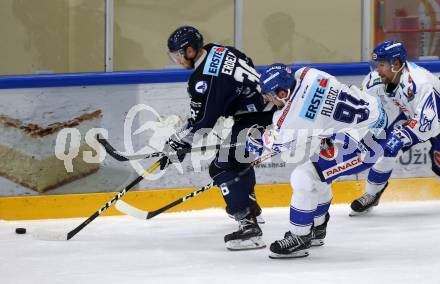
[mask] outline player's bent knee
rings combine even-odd
[[[313,184],[313,180],[314,178],[312,173],[310,169],[305,165],[307,164],[303,164],[303,165],[296,167],[294,171],[292,173],[290,178],[290,182],[293,189],[298,193],[300,192],[311,191],[314,189]]]

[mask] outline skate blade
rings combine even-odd
[[[265,248],[266,246],[260,235],[259,237],[255,237],[245,240],[232,240],[225,243],[225,245],[227,249],[232,251],[249,250]]]
[[[300,250],[302,251],[298,251],[288,254],[279,254],[272,252],[269,254],[269,258],[274,259],[285,259],[298,258],[307,257],[309,254],[310,253],[306,250]]]
[[[364,211],[360,212],[359,212],[352,210],[351,211],[349,214],[350,217],[360,216],[365,215],[373,210],[371,209],[373,208],[370,208]]]
[[[265,224],[265,222],[264,218],[260,215],[256,217],[257,223],[260,224]]]
[[[314,247],[321,246],[325,244],[323,239],[312,239],[311,242],[311,246]]]
[[[256,216],[257,223],[260,224],[265,224],[265,222],[264,218],[260,215],[258,216]],[[228,218],[229,216],[230,218],[235,220],[235,217],[232,215],[228,214]]]

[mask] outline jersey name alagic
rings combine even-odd
[[[275,113],[273,123],[280,132],[286,129],[312,129],[317,131],[314,135],[326,136],[336,133],[349,131],[355,129],[382,128],[386,125],[379,125],[386,123],[386,117],[379,119],[381,115],[385,116],[380,103],[377,98],[362,92],[357,88],[353,86],[349,87],[341,83],[334,77],[327,73],[311,68],[302,68],[295,72],[296,85],[294,89],[291,97],[283,109]]]

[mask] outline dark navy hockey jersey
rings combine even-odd
[[[178,135],[182,138],[201,129],[209,129],[213,127],[219,117],[236,116],[256,112],[262,112],[265,107],[264,100],[260,93],[259,80],[260,75],[254,68],[252,60],[235,48],[211,44],[202,47],[208,52],[205,57],[196,67],[189,80],[187,90],[191,99],[190,105],[191,109],[191,115],[187,123]]]

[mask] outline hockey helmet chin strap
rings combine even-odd
[[[198,57],[199,53],[199,49],[197,49],[193,48],[196,50],[196,54],[195,55],[192,59],[188,58],[186,54],[186,49],[187,51],[188,46],[184,48],[183,52],[183,56],[185,60],[189,61],[192,69],[194,69],[195,65],[195,59]]]
[[[395,79],[396,81],[397,76],[403,69],[406,65],[406,62],[403,62],[402,66],[397,70],[394,70],[394,64],[391,64],[391,70],[394,74],[393,78],[391,82],[391,83],[395,84]]]
[[[287,92],[287,96],[283,98],[281,98],[276,95],[275,96],[277,99],[285,104],[287,104],[287,103],[290,98],[291,94],[291,90],[290,89],[286,90]]]

